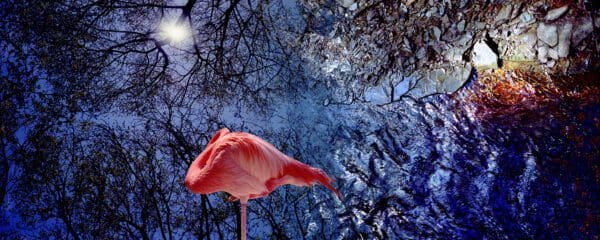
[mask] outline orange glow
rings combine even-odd
[[[585,75],[569,77],[553,77],[541,71],[514,69],[504,70],[500,69],[495,71],[488,71],[481,73],[473,85],[467,92],[465,99],[470,106],[472,107],[476,117],[485,120],[492,118],[518,118],[529,113],[541,114],[547,111],[550,113],[559,111],[559,105],[554,103],[569,101],[576,101],[580,103],[591,102],[597,102],[600,98],[600,87],[596,84],[590,84],[587,78],[594,77]]]

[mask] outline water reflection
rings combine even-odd
[[[338,152],[335,157],[347,172],[347,183],[364,194],[352,196],[350,201],[351,217],[342,217],[342,221],[354,221],[365,227],[363,236],[378,238],[505,238],[509,239],[566,237],[580,239],[592,238],[599,232],[595,223],[600,222],[600,140],[600,93],[596,76],[584,75],[562,78],[531,72],[517,70],[478,74],[478,78],[453,96],[435,96],[422,102],[410,100],[384,108],[370,115],[374,124],[356,129],[357,123],[340,126],[335,142],[347,152]],[[375,128],[374,133],[369,133],[369,128]]]

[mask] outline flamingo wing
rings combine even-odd
[[[252,195],[260,194],[266,191],[264,181],[260,180],[257,176],[242,166],[241,167],[235,159],[238,155],[238,152],[236,148],[226,144],[222,146],[218,145],[215,146],[214,158],[209,161],[211,169],[214,174],[212,179],[219,182],[221,191],[227,192],[236,198],[248,197]],[[222,142],[217,143],[221,144]]]

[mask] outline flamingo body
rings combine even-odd
[[[226,127],[218,131],[209,142],[205,150],[194,160],[189,169],[185,181],[186,185],[192,192],[200,194],[207,194],[224,191],[239,199],[252,199],[265,196],[280,186],[288,184],[299,186],[309,186],[316,182],[321,183],[341,198],[339,192],[330,184],[332,180],[321,170],[307,165],[285,155],[269,143],[254,135],[241,132],[230,132]]]
[[[200,194],[208,194],[221,191],[228,192],[233,197],[229,199],[239,199],[241,203],[241,239],[246,240],[246,208],[248,200],[265,196],[280,186],[288,184],[299,186],[309,186],[314,183],[319,182],[332,191],[341,199],[339,192],[330,184],[332,180],[321,170],[307,165],[285,155],[269,143],[254,135],[240,132],[231,133],[226,127],[218,131],[210,140],[205,150],[193,161],[188,170],[185,180],[185,184],[192,192]]]

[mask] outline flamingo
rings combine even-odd
[[[188,170],[185,180],[186,187],[196,194],[208,194],[223,191],[228,193],[232,196],[228,200],[233,201],[239,200],[241,204],[241,239],[246,240],[246,209],[248,200],[264,197],[280,186],[288,184],[299,186],[310,186],[317,181],[335,193],[341,201],[341,194],[329,183],[333,181],[320,169],[311,167],[282,153],[269,143],[254,135],[242,132],[231,132],[225,127],[216,132],[207,145],[205,150],[193,161]]]

